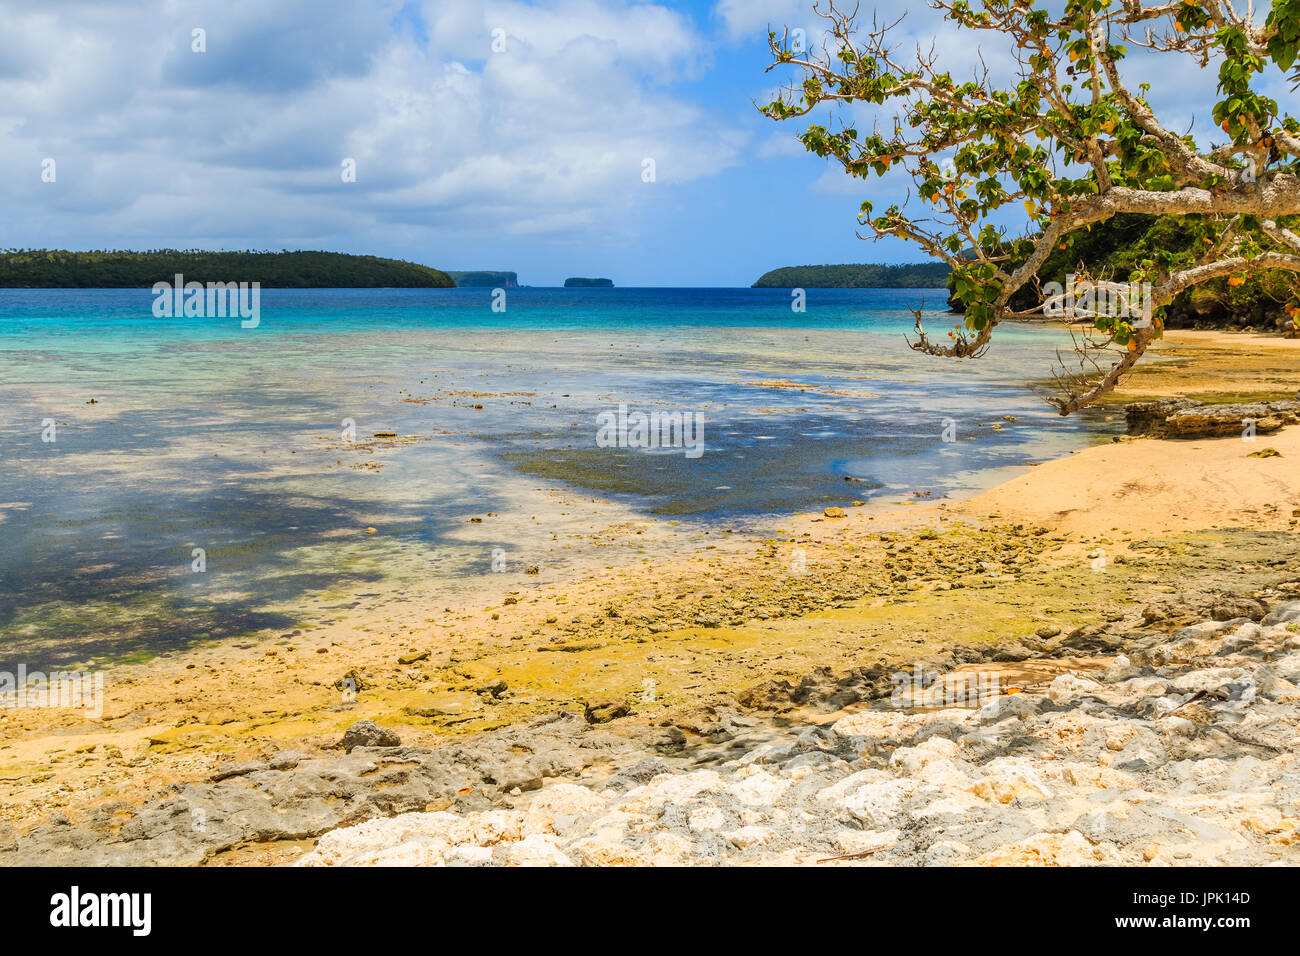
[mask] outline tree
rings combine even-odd
[[[1064,415],[1091,404],[1116,386],[1163,330],[1163,309],[1182,291],[1220,277],[1234,282],[1265,270],[1300,271],[1300,123],[1259,92],[1269,69],[1292,70],[1300,52],[1300,0],[1274,0],[1267,17],[1237,11],[1238,0],[1209,0],[1147,4],[1139,0],[1067,0],[1059,16],[1033,0],[928,0],[960,30],[993,35],[1013,48],[1018,75],[1006,89],[997,86],[986,66],[964,83],[942,70],[931,47],[904,65],[888,40],[897,23],[859,28],[856,14],[839,11],[833,2],[813,8],[826,22],[826,40],[817,51],[792,48],[787,33],[768,33],[774,63],[802,69],[802,81],[785,86],[761,111],[778,121],[807,115],[818,106],[860,103],[897,106],[891,128],[864,135],[843,121],[835,129],[813,123],[799,138],[810,153],[838,160],[849,174],[865,179],[899,165],[910,175],[923,210],[909,214],[909,200],[875,215],[869,200],[860,207],[861,238],[903,237],[952,267],[954,291],[965,305],[965,317],[944,343],[930,340],[917,311],[915,350],[937,356],[977,357],[1002,320],[1057,314],[1067,305],[1093,328],[1076,345],[1077,368],[1064,360],[1056,376],[1062,394],[1048,399]],[[1053,251],[1066,250],[1093,225],[1126,213],[1184,217],[1199,233],[1194,248],[1155,251],[1121,286],[1079,264],[1073,277],[1078,288],[1041,288],[1036,273]],[[1218,67],[1218,100],[1212,110],[1225,142],[1204,145],[1163,125],[1147,100],[1148,85],[1129,88],[1121,70],[1127,43],[1150,50],[1154,56],[1190,56],[1203,68]],[[998,209],[1022,203],[1030,221],[1024,235],[1014,237],[988,220]],[[1286,307],[1294,322],[1300,315],[1300,300],[1294,281]],[[1030,309],[1012,305],[1021,289],[1034,292]]]

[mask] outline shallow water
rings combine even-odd
[[[1004,478],[1016,468],[1087,444],[1116,427],[1095,415],[1061,420],[1023,382],[1047,374],[1061,335],[1050,329],[1003,329],[985,359],[960,362],[925,358],[905,346],[913,306],[944,303],[942,290],[811,290],[805,313],[792,313],[790,293],[779,290],[567,290],[507,289],[505,312],[493,312],[491,290],[264,290],[258,328],[242,329],[238,319],[155,319],[148,290],[0,290],[0,658],[48,665],[122,658],[268,628],[289,629],[313,615],[342,613],[370,595],[453,596],[483,580],[504,553],[511,571],[582,562],[582,536],[596,524],[648,518],[733,527],[825,505],[962,495]],[[597,446],[597,415],[623,402],[632,410],[700,414],[704,453]],[[937,330],[953,320],[937,311],[927,319]],[[194,571],[195,549],[203,549],[206,570]]]

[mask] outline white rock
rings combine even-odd
[[[1056,833],[1040,833],[1021,841],[1011,843],[980,856],[974,861],[982,865],[1045,866],[1104,865],[1116,865],[1123,862],[1118,853],[1110,844],[1093,845],[1078,831],[1071,830],[1064,834]]]
[[[1254,643],[1261,639],[1264,635],[1264,629],[1258,624],[1252,622],[1248,622],[1240,626],[1232,635],[1233,644]]]
[[[769,755],[783,749],[778,743],[765,743],[748,752],[736,760],[737,764],[742,767],[762,762]]]
[[[937,799],[921,808],[910,812],[912,818],[918,820],[925,820],[937,817],[951,815],[965,818],[971,815],[973,811],[981,806],[981,802],[967,793],[956,793]]]
[[[1295,621],[1300,621],[1300,601],[1291,601],[1286,603],[1279,605],[1269,612],[1260,622],[1265,627],[1273,625]]]
[[[865,785],[884,782],[893,779],[890,774],[881,770],[869,769],[854,773],[840,781],[817,792],[815,799],[820,802],[827,803],[835,803],[845,798],[848,794]]]
[[[1093,680],[1072,674],[1062,674],[1053,680],[1048,689],[1048,696],[1051,701],[1058,706],[1066,704],[1081,696],[1097,695],[1103,691],[1103,685]]]
[[[1233,624],[1227,621],[1205,621],[1179,629],[1172,635],[1172,639],[1176,641],[1186,638],[1202,638],[1216,636],[1232,628]]]
[[[1122,699],[1140,699],[1148,697],[1160,697],[1166,695],[1168,688],[1168,683],[1162,679],[1151,677],[1136,677],[1114,685],[1113,692]]]
[[[690,840],[677,834],[659,831],[651,836],[640,849],[643,856],[654,866],[676,866],[690,862],[694,852],[694,847]]]
[[[743,827],[737,830],[722,833],[721,836],[739,849],[746,849],[752,846],[760,846],[768,844],[773,839],[773,831],[768,827],[753,825]]]
[[[401,867],[438,866],[443,864],[451,847],[447,842],[436,837],[420,836],[406,840],[394,846],[367,849],[352,855],[343,861],[343,865],[354,866],[382,866]]]
[[[902,778],[861,786],[836,802],[837,807],[872,828],[881,828],[887,825],[892,818],[901,812],[903,802],[916,788],[915,782]]]
[[[555,837],[547,834],[531,834],[519,842],[506,846],[504,852],[504,858],[507,866],[533,867],[538,866],[574,866],[573,862],[562,850]]]
[[[1059,766],[1060,778],[1063,782],[1086,791],[1127,789],[1137,785],[1138,778],[1132,773],[1114,770],[1108,767],[1094,766],[1073,761],[1066,761]]]
[[[349,859],[363,853],[374,853],[394,847],[409,840],[422,839],[436,840],[445,847],[448,842],[445,835],[463,825],[462,819],[451,813],[406,813],[394,817],[369,820],[355,825],[326,832],[318,839],[315,848],[295,862],[300,866],[345,865]]]
[[[1193,762],[1193,775],[1197,778],[1203,780],[1210,780],[1219,778],[1228,771],[1229,767],[1223,760],[1216,758],[1207,758]]]
[[[790,779],[782,779],[760,770],[728,788],[730,793],[742,804],[752,807],[771,805],[777,801],[791,785]]]
[[[1119,653],[1113,659],[1111,663],[1102,674],[1108,682],[1113,682],[1121,679],[1124,674],[1132,665],[1130,658],[1123,653]]]
[[[700,770],[681,774],[663,774],[628,792],[620,803],[622,809],[635,813],[655,812],[667,805],[684,803],[703,793],[723,790],[726,784],[721,775],[715,770]]]
[[[607,804],[606,798],[587,787],[566,783],[555,783],[542,790],[531,802],[527,810],[524,825],[524,832],[528,834],[552,832],[566,833],[571,829],[578,818],[601,812]]]
[[[928,786],[949,789],[964,789],[970,784],[975,768],[970,764],[960,760],[935,759],[926,762],[922,768],[912,775],[913,779]]]
[[[583,865],[796,864],[822,859],[829,839],[846,854],[892,847],[906,837],[926,849],[919,862],[1001,865],[1110,865],[1236,862],[1260,866],[1300,846],[1300,785],[1294,782],[1300,721],[1300,620],[1260,627],[1249,622],[1206,622],[1145,653],[1143,668],[1161,658],[1160,677],[1144,676],[1121,654],[1103,675],[1061,674],[1046,693],[1006,695],[980,708],[932,712],[863,711],[836,723],[837,734],[872,737],[890,751],[888,769],[858,770],[845,762],[788,761],[789,741],[767,745],[714,769],[665,773],[624,794],[555,781],[533,796],[527,810],[409,813],[325,833],[297,865]],[[1170,845],[1132,838],[1146,818],[1125,819],[1126,809],[1143,804],[1195,817],[1172,825],[1191,838]],[[1287,748],[1269,761],[1239,755],[1227,741],[1203,735],[1197,722],[1209,711],[1220,724]],[[1229,684],[1246,687],[1231,700],[1178,710],[1195,693]],[[982,855],[944,835],[955,826],[979,834]],[[1035,741],[1024,756],[987,758],[1022,736]],[[943,727],[915,746],[906,744],[935,722]],[[971,728],[956,744],[946,736],[950,724]],[[1130,761],[1159,769],[1118,771],[1111,765]],[[1194,755],[1231,753],[1231,761]],[[1121,847],[1106,837],[1112,827]]]
[[[910,737],[934,718],[924,714],[915,714],[899,711],[866,710],[840,719],[831,728],[838,734],[844,736],[865,736],[876,738],[897,739]]]
[[[1135,739],[1139,733],[1139,726],[1136,722],[1126,721],[1118,721],[1103,728],[1102,733],[1106,749],[1113,751],[1122,751],[1126,745]]]
[[[1170,685],[1173,690],[1182,693],[1194,693],[1198,691],[1214,689],[1224,684],[1238,681],[1247,674],[1242,667],[1221,667],[1191,671],[1177,676],[1171,680]]]
[[[451,848],[446,856],[447,862],[456,861],[477,865],[483,865],[491,863],[493,854],[493,848],[489,846],[477,846],[469,844],[463,844]]]
[[[607,803],[606,798],[587,787],[562,782],[549,785],[536,795],[529,805],[529,812],[547,813],[553,816],[579,816],[598,812],[604,809]]]
[[[978,780],[968,789],[982,799],[1005,805],[1015,800],[1037,800],[1050,799],[1053,795],[1044,778],[1044,771],[1025,758],[998,758],[984,766],[985,776]]]
[[[631,814],[621,809],[613,809],[597,818],[589,824],[592,831],[609,830],[624,830],[638,823],[645,822],[648,818],[642,815]]]
[[[625,841],[621,831],[613,829],[604,829],[570,843],[566,848],[570,854],[576,854],[583,866],[642,866],[651,865],[649,859],[638,851],[631,848]]]
[[[959,751],[958,745],[951,740],[943,737],[933,736],[914,747],[899,747],[891,754],[889,762],[891,767],[903,773],[914,773],[930,762],[935,760],[955,758]]]
[[[1153,707],[1153,715],[1158,719],[1171,713],[1181,706],[1185,698],[1170,696],[1165,696],[1155,701]]]
[[[726,818],[722,811],[712,804],[693,808],[688,814],[688,828],[695,833],[702,833],[715,831],[721,829],[726,823]]]
[[[1160,732],[1182,737],[1195,737],[1198,731],[1198,727],[1193,721],[1175,714],[1169,714],[1157,720],[1156,725]]]
[[[1273,673],[1292,682],[1300,682],[1300,653],[1291,653],[1278,658],[1269,665]]]
[[[469,843],[482,846],[491,846],[504,842],[517,841],[523,837],[525,815],[522,811],[495,809],[459,817],[460,826],[447,831],[449,839],[456,843]],[[459,815],[447,813],[450,818]]]
[[[1294,702],[1300,699],[1300,690],[1295,683],[1276,675],[1266,676],[1259,687],[1259,692],[1276,701]]]
[[[983,723],[996,723],[1009,718],[1024,718],[1034,715],[1038,708],[1035,695],[1019,693],[1003,695],[983,705],[976,713],[976,718]]]

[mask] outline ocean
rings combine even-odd
[[[262,290],[257,327],[244,329],[239,318],[156,318],[150,290],[0,290],[0,669],[13,659],[50,666],[104,664],[305,623],[400,595],[463,597],[494,572],[525,584],[612,558],[598,530],[635,525],[648,531],[643,547],[616,558],[652,561],[710,528],[777,528],[783,515],[863,502],[863,506],[965,495],[1119,430],[1105,411],[1061,418],[1025,383],[1047,377],[1065,333],[1041,327],[1004,327],[983,359],[958,361],[925,357],[907,348],[913,308],[923,308],[931,334],[952,325],[943,290],[808,290],[804,312],[785,289],[554,289],[491,290]],[[669,447],[646,448],[636,415],[664,421]],[[599,430],[622,415],[623,429]]]

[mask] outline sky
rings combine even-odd
[[[0,197],[4,247],[99,248],[313,249],[392,256],[450,270],[513,270],[524,285],[558,285],[568,276],[606,276],[621,286],[747,286],[769,268],[812,263],[923,261],[918,249],[895,240],[875,244],[857,239],[856,212],[865,198],[882,207],[905,196],[908,181],[894,174],[866,183],[803,151],[796,138],[808,121],[774,124],[756,110],[792,72],[768,73],[767,29],[802,28],[814,44],[822,23],[803,0],[699,0],[691,2],[612,0],[412,0],[0,0]],[[1153,98],[1177,129],[1203,127],[1214,99],[1214,77],[1186,59],[1135,55],[1132,78],[1153,80]],[[882,21],[908,13],[897,32],[903,48],[932,41],[959,78],[981,53],[996,72],[1010,59],[988,36],[982,49],[915,0],[861,0],[866,18],[877,7]],[[861,108],[852,118],[870,127],[872,112]],[[1290,97],[1279,73],[1274,96]]]

